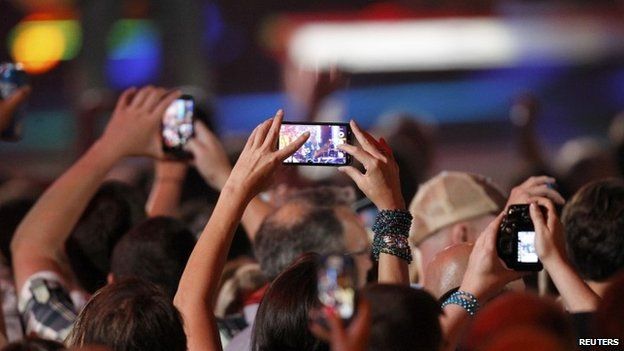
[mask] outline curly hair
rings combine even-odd
[[[565,227],[567,252],[570,259],[579,272],[585,279],[597,281],[604,281],[612,276],[624,267],[624,180],[612,178],[589,183],[582,187],[565,207],[562,216],[562,221]]]

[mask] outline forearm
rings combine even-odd
[[[152,187],[150,194],[146,203],[146,211],[149,217],[164,216],[173,216],[177,215],[182,191],[182,185],[183,179],[169,178],[162,179],[156,178]]]
[[[218,333],[214,324],[213,307],[216,298],[219,282],[235,229],[239,222],[246,204],[246,198],[236,190],[231,191],[227,186],[221,194],[214,210],[191,255],[181,278],[174,302],[183,316],[189,340],[189,350],[200,350],[216,348],[215,340],[218,340]]]
[[[88,203],[97,190],[107,173],[120,157],[110,151],[102,144],[97,143],[87,151],[84,156],[48,188],[26,216],[17,229],[11,245],[14,262],[42,258],[46,258],[55,261],[62,261],[65,242],[85,209]],[[20,282],[19,272],[20,264],[16,264],[16,280]]]
[[[558,290],[569,312],[586,312],[596,310],[600,300],[599,296],[586,284],[569,263],[562,259],[558,259],[552,261],[544,262],[545,267]]]
[[[385,284],[383,283],[390,284],[409,285],[409,269],[406,261],[398,257],[389,254],[381,253],[379,258],[378,279],[378,283]]]
[[[254,238],[265,218],[271,214],[275,209],[272,205],[260,199],[257,195],[247,206],[242,217],[241,222],[251,242],[253,242]]]
[[[442,351],[452,351],[456,350],[460,338],[469,322],[469,317],[467,312],[462,307],[452,304],[450,304],[443,308],[443,313],[440,317],[440,322],[443,335],[443,344],[441,348]]]

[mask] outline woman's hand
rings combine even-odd
[[[181,96],[181,91],[168,91],[162,88],[148,86],[140,89],[132,88],[125,90],[118,100],[116,107],[103,135],[97,143],[106,147],[105,149],[114,150],[119,157],[132,156],[150,156],[156,158],[163,158],[160,131],[163,115],[171,103]]]
[[[508,269],[498,256],[496,247],[497,233],[504,215],[504,211],[494,220],[489,225],[480,235],[476,241],[468,262],[468,266],[461,284],[460,290],[469,292],[475,295],[481,302],[485,302],[495,295],[508,283],[520,278],[524,273]]]
[[[195,127],[196,137],[190,140],[187,146],[194,156],[193,164],[209,186],[219,191],[223,188],[232,170],[232,167],[225,151],[217,136],[212,132],[201,122],[196,122]]]
[[[339,168],[339,171],[346,173],[356,184],[359,188],[380,210],[393,209],[405,209],[405,203],[400,189],[399,170],[391,150],[383,138],[377,140],[368,133],[361,130],[355,122],[350,121],[351,128],[360,146],[342,144],[338,147],[352,156],[361,163],[365,169],[365,173],[363,174],[353,166],[344,166]]]
[[[235,194],[241,194],[248,200],[250,200],[263,190],[270,182],[275,171],[282,165],[282,161],[290,156],[303,145],[309,137],[309,132],[304,133],[291,143],[282,149],[277,149],[280,128],[283,117],[283,111],[279,110],[274,117],[267,120],[254,129],[245,146],[224,187],[224,192],[231,192]]]
[[[563,231],[563,227],[556,213],[553,203],[547,199],[542,198],[539,202],[530,203],[530,215],[535,228],[535,245],[538,256],[543,263],[548,266],[551,261],[556,260],[565,260],[565,241]],[[547,214],[545,219],[537,203],[539,203],[547,209]]]

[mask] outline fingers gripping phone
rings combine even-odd
[[[539,259],[535,246],[535,231],[533,223],[530,216],[529,205],[523,204],[510,206],[505,217],[500,225],[497,240],[497,251],[499,256],[509,268],[519,271],[540,271],[543,267]],[[540,206],[541,213],[546,213],[546,209],[542,206]]]
[[[293,165],[326,166],[343,166],[351,163],[351,156],[337,147],[342,144],[352,144],[352,135],[349,125],[345,123],[316,123],[294,122],[282,122],[279,139],[278,147],[280,150],[295,140],[306,131],[311,135],[301,148],[283,162],[284,164]]]
[[[187,95],[183,95],[172,103],[166,110],[163,116],[161,133],[163,150],[168,158],[179,159],[187,159],[193,156],[185,150],[185,146],[188,141],[195,136],[194,124],[195,120],[195,103],[193,98]]]

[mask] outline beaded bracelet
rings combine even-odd
[[[373,242],[373,258],[378,261],[381,253],[389,254],[400,258],[411,264],[412,256],[408,241],[409,231],[411,224],[412,216],[408,211],[400,210],[383,210],[378,213],[375,223],[372,228],[375,235]]]
[[[443,303],[441,307],[443,308],[448,305],[451,304],[459,305],[461,307],[466,310],[466,311],[470,316],[474,316],[480,308],[480,305],[475,295],[465,291],[458,290],[454,293]]]

